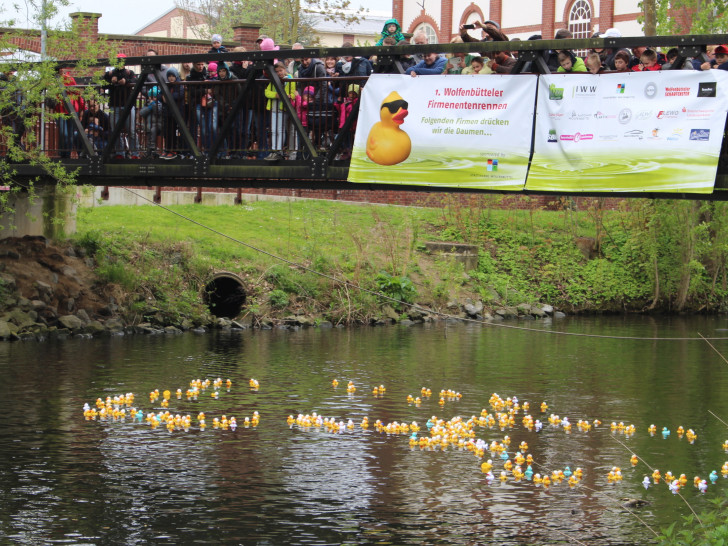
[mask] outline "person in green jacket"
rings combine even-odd
[[[567,50],[563,50],[558,52],[558,58],[560,66],[557,71],[559,73],[587,72],[587,69],[583,59],[577,56],[572,52]]]
[[[401,28],[399,22],[394,18],[386,20],[383,27],[381,34],[381,39],[374,45],[379,46],[383,45],[383,40],[390,36],[395,38],[397,42],[405,39],[405,35],[401,32]]]
[[[282,100],[273,84],[269,83],[264,92],[267,101],[266,108],[270,113],[271,117],[270,124],[271,129],[272,151],[268,156],[264,157],[265,160],[272,161],[283,159],[283,144],[287,115]],[[297,95],[296,84],[291,80],[291,76],[283,63],[277,62],[274,66],[275,71],[283,86],[286,93],[291,100],[295,100]]]

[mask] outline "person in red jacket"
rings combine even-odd
[[[662,69],[662,67],[658,62],[658,55],[654,50],[650,49],[645,49],[641,54],[639,60],[640,60],[639,64],[634,66],[632,69],[634,71],[658,71]]]
[[[70,158],[72,151],[80,151],[79,135],[77,131],[71,114],[68,110],[62,96],[56,98],[54,112],[57,114],[56,121],[59,131],[59,150],[61,159]],[[76,88],[76,82],[66,68],[62,67],[59,70],[59,76],[65,86],[70,87],[66,91],[72,105],[79,117],[85,109],[84,99]]]

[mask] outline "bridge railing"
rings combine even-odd
[[[312,48],[300,50],[261,51],[126,58],[126,66],[138,66],[136,83],[125,87],[122,100],[109,105],[107,88],[97,87],[99,116],[92,115],[88,109],[76,112],[72,100],[82,90],[69,87],[64,97],[58,98],[70,113],[67,119],[46,120],[44,127],[45,140],[36,139],[37,145],[52,157],[81,168],[81,176],[105,176],[109,178],[174,178],[217,179],[224,178],[345,180],[359,103],[348,104],[346,96],[351,85],[366,86],[366,78],[280,79],[273,68],[275,60],[308,57],[377,56],[376,72],[401,73],[404,58],[433,51],[441,53],[478,53],[485,56],[505,48],[519,55],[512,73],[550,73],[546,60],[554,50],[567,49],[628,48],[643,46],[678,49],[678,58],[672,64],[677,69],[689,57],[705,58],[706,44],[727,43],[728,35],[646,37],[508,42],[488,42],[345,48]],[[238,80],[227,81],[183,82],[169,83],[161,66],[197,61],[251,64]],[[271,110],[278,101],[265,96],[267,91],[275,90],[281,100],[277,105],[281,114],[272,115]],[[41,134],[40,122],[24,129]],[[98,59],[98,67],[115,64],[107,59]],[[155,97],[164,107],[160,109],[150,105]],[[721,160],[720,175],[728,162]],[[73,66],[75,61],[63,61],[63,65]],[[174,170],[161,165],[179,165]]]

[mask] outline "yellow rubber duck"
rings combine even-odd
[[[374,162],[380,165],[393,165],[403,162],[409,157],[411,150],[411,140],[408,134],[404,131],[400,127],[408,113],[408,103],[394,90],[383,100],[380,109],[380,121],[373,125],[367,138],[366,151],[368,157]]]

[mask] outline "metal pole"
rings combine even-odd
[[[47,30],[46,8],[47,10],[46,0],[43,0],[41,10],[41,49],[40,53],[42,62],[46,60]],[[41,106],[40,138],[41,148],[45,153],[45,99]]]

